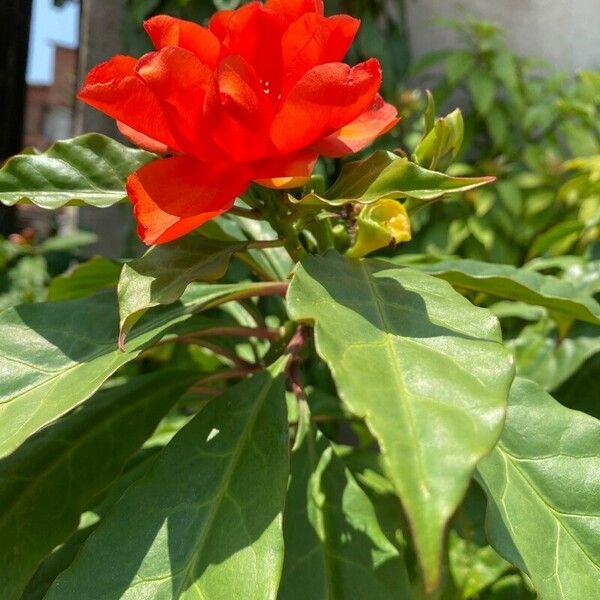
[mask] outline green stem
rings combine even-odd
[[[265,218],[261,210],[255,209],[246,209],[234,206],[227,211],[233,215],[239,216],[244,218],[256,220],[261,220]]]
[[[181,338],[174,340],[180,343],[185,343],[197,346],[208,350],[214,354],[223,357],[237,367],[242,368],[252,368],[253,365],[242,359],[234,352],[202,339],[198,337],[194,337],[183,342]]]
[[[318,252],[322,254],[327,250],[335,247],[334,237],[329,219],[312,220],[308,228],[316,239]]]
[[[294,225],[280,224],[280,232],[284,240],[284,247],[294,262],[298,262],[306,255],[306,251],[302,245],[298,233],[295,228]]]
[[[268,248],[281,247],[285,245],[285,240],[281,239],[277,239],[273,240],[252,240],[247,244],[246,249],[257,249]]]
[[[178,338],[180,340],[196,340],[204,337],[227,336],[248,338],[253,337],[259,339],[276,340],[280,339],[282,332],[281,328],[278,329],[265,327],[224,326],[222,327],[216,327],[200,330],[192,334],[185,335]]]

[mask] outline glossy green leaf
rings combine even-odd
[[[600,597],[600,546],[598,542],[600,526],[600,422],[589,416],[563,407],[533,382],[517,378],[511,390],[506,424],[500,442],[477,469],[488,498],[488,530],[492,544],[502,556],[529,574],[540,597],[545,599],[584,600]]]
[[[246,255],[252,260],[259,264],[264,266],[264,269],[271,278],[277,280],[283,280],[287,279],[293,267],[293,263],[286,250],[282,247],[273,247],[275,248],[249,249],[245,255],[241,254],[239,258],[243,260]],[[240,239],[255,240],[259,241],[272,240],[277,238],[277,234],[271,226],[266,220],[254,220],[226,213],[218,220],[221,224],[225,221],[239,229],[240,235]]]
[[[584,293],[572,284],[554,277],[506,265],[488,263],[466,259],[444,261],[428,265],[417,265],[419,270],[444,279],[457,288],[486,293],[501,298],[521,301],[545,307],[564,316],[600,325],[600,304],[590,295]]]
[[[205,224],[199,231],[207,238],[233,242],[238,241],[265,240],[272,240],[276,238],[277,234],[267,221],[250,219],[227,213]],[[281,247],[272,247],[274,248],[249,249],[245,252],[238,254],[238,258],[259,274],[264,280],[286,280],[292,268],[293,264],[286,250]]]
[[[236,293],[252,290],[257,284],[243,283],[229,285],[195,284],[187,289],[180,302],[154,312],[140,322],[130,337],[126,351],[120,351],[117,346],[118,310],[116,293],[105,293],[94,297],[62,302],[23,305],[0,312],[0,325],[4,338],[0,352],[0,457],[11,452],[31,434],[84,401],[100,387],[104,381],[120,367],[135,358],[144,349],[162,337],[172,327],[189,319],[192,314],[217,303],[235,297]]]
[[[510,353],[502,346],[498,321],[488,311],[474,307],[444,281],[379,260],[351,260],[331,252],[322,257],[306,257],[297,270],[287,295],[288,311],[295,320],[314,322],[317,351],[330,367],[341,398],[355,415],[363,417],[379,442],[391,478],[406,510],[429,587],[438,581],[445,525],[462,498],[476,463],[490,451],[500,435],[513,368]]]
[[[177,301],[191,282],[198,281],[215,281],[223,277],[234,254],[246,248],[244,243],[231,243],[208,239],[195,232],[169,243],[151,247],[141,258],[134,259],[124,265],[119,281],[118,287],[120,322],[120,333],[123,340],[133,326],[149,308],[160,305],[169,304]]]
[[[96,256],[85,262],[78,265],[66,274],[58,276],[51,280],[48,290],[48,301],[70,300],[90,296],[101,291],[116,288],[122,266],[118,263],[104,257]]]
[[[500,320],[513,317],[527,321],[538,321],[547,316],[547,311],[542,307],[516,301],[502,300],[486,307],[500,319]]]
[[[9,205],[26,202],[48,209],[55,209],[70,204],[87,204],[99,207],[109,206],[126,198],[125,183],[127,176],[155,158],[154,154],[124,146],[118,142],[100,134],[86,134],[69,140],[56,142],[44,153],[18,155],[8,160],[0,169],[0,202]]]
[[[47,596],[47,600],[63,600],[70,597],[104,600],[112,598],[191,598],[268,600],[276,597],[283,560],[282,514],[289,472],[287,423],[283,378],[280,363],[277,367],[238,384],[210,403],[175,436],[162,452],[150,472],[131,487],[84,545],[74,562],[55,582]]]
[[[95,497],[119,475],[126,461],[151,434],[160,420],[189,385],[197,378],[196,374],[159,371],[155,374],[138,377],[127,384],[99,392],[80,409],[30,437],[18,450],[0,462],[0,569],[2,584],[2,598],[17,599],[42,558],[76,529],[81,512],[90,508]]]
[[[306,204],[320,204],[341,205],[354,202],[370,203],[383,198],[406,198],[421,201],[432,201],[447,194],[464,192],[492,182],[494,177],[454,177],[426,169],[408,160],[386,151],[378,151],[366,159],[345,164],[335,183],[321,196],[309,194],[300,201]]]
[[[291,459],[291,477],[284,515],[285,558],[279,600],[290,600],[312,598],[326,600],[337,600],[366,597],[370,600],[400,600],[410,597],[410,589],[405,566],[397,548],[386,538],[378,522],[375,507],[323,436],[310,427]]]

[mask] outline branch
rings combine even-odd
[[[216,355],[220,356],[230,361],[235,365],[242,368],[254,366],[243,359],[239,357],[236,353],[196,337],[197,338],[192,337],[191,339],[183,342],[179,338],[178,343],[186,343],[198,346],[206,349],[212,352]]]
[[[303,325],[299,325],[287,345],[284,353],[289,355],[290,359],[287,366],[286,372],[290,381],[292,391],[296,397],[298,401],[305,401],[305,395],[302,383],[302,375],[298,365],[299,356],[308,340],[309,328]]]
[[[262,367],[247,366],[249,367],[240,367],[217,372],[197,381],[195,385],[190,389],[194,391],[200,387],[205,387],[205,384],[237,378],[243,378],[261,369]]]

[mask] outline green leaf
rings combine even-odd
[[[499,107],[492,107],[486,115],[485,119],[488,131],[493,141],[495,148],[503,148],[504,145],[507,138],[510,134],[510,120]]]
[[[516,58],[510,51],[499,51],[494,56],[492,60],[493,73],[503,84],[508,90],[518,90],[519,84],[519,70]]]
[[[471,96],[472,101],[478,113],[485,116],[492,107],[496,93],[496,84],[493,78],[483,72],[478,70],[472,72],[467,81],[467,85]]]
[[[492,585],[486,595],[484,596],[485,600],[539,600],[539,596],[532,590],[530,582],[523,573],[518,574],[510,574],[501,578]]]
[[[579,238],[586,227],[585,223],[575,220],[560,222],[535,238],[528,252],[528,258],[535,257],[541,255],[561,255],[567,253],[572,246]]]
[[[575,373],[557,389],[552,392],[557,401],[570,408],[588,413],[596,418],[600,419],[600,407],[598,381],[598,373],[600,373],[600,354],[597,353],[582,365],[576,373]]]
[[[238,384],[210,403],[175,436],[162,452],[150,472],[131,487],[88,540],[70,567],[57,579],[45,600],[76,598],[105,600],[109,598],[146,598],[275,599],[283,561],[282,513],[288,478],[288,439],[283,377],[281,361],[277,366]]]
[[[488,545],[481,547],[474,543],[460,537],[454,530],[449,533],[449,563],[454,583],[461,591],[461,599],[478,598],[480,593],[494,582],[510,568],[510,564],[503,559]]]
[[[383,198],[407,198],[419,201],[432,201],[447,194],[463,192],[479,187],[493,181],[494,177],[454,177],[427,169],[387,151],[378,151],[366,159],[345,164],[339,177],[333,185],[321,196],[310,194],[304,197],[300,202],[308,204],[328,204],[336,206],[354,202],[371,203]]]
[[[462,498],[476,464],[493,446],[500,435],[508,390],[513,374],[511,354],[502,347],[498,321],[487,310],[476,308],[444,282],[409,269],[402,269],[381,260],[350,260],[331,252],[322,257],[306,257],[298,268],[287,295],[288,311],[294,320],[314,322],[317,352],[330,366],[341,398],[355,415],[365,419],[371,431],[378,440],[391,478],[406,510],[428,585],[432,588],[439,579],[442,542],[446,524]]]
[[[247,251],[247,255],[257,263],[264,266],[268,274],[275,280],[283,280],[287,279],[294,265],[286,250],[282,247],[272,247],[274,248],[250,249]],[[240,239],[263,241],[277,239],[277,233],[266,220],[257,220],[249,219],[226,213],[221,217],[220,222],[226,220],[235,223],[242,234]],[[244,255],[240,255],[241,260]]]
[[[586,294],[569,282],[554,277],[507,265],[494,264],[467,259],[443,261],[429,265],[417,265],[419,270],[444,279],[455,287],[489,294],[496,297],[520,301],[545,307],[564,316],[596,324],[600,324],[600,304],[590,295]]]
[[[68,234],[60,235],[46,239],[35,249],[40,253],[57,252],[70,252],[82,247],[90,245],[98,240],[98,236],[94,233],[86,231],[76,231]]]
[[[600,520],[600,422],[589,416],[563,407],[533,382],[517,378],[511,390],[507,420],[501,440],[491,454],[478,467],[479,476],[488,497],[488,530],[492,544],[502,556],[529,574],[540,597],[550,599],[583,600],[600,597],[600,546],[598,539]]]
[[[78,265],[66,274],[58,276],[51,280],[48,290],[48,301],[68,300],[86,297],[111,288],[116,288],[121,270],[121,265],[107,258],[97,256],[84,263]]]
[[[310,599],[335,600],[346,598],[366,598],[376,600],[408,598],[411,594],[405,566],[397,548],[386,538],[378,522],[376,511],[369,498],[354,479],[325,438],[311,426],[291,458],[291,477],[284,515],[285,558],[279,600]]]
[[[76,529],[81,512],[91,507],[96,496],[119,475],[126,461],[150,435],[160,420],[189,385],[197,378],[197,374],[159,372],[152,375],[141,376],[124,385],[102,391],[79,410],[44,429],[28,439],[18,450],[0,462],[0,571],[2,575],[3,599],[17,599],[42,558]]]
[[[498,301],[491,305],[487,306],[488,310],[492,311],[500,320],[512,317],[529,321],[538,321],[547,316],[547,311],[543,307],[537,306],[533,306],[524,302],[511,301],[505,300],[507,301]]]
[[[424,138],[428,135],[435,125],[436,109],[434,97],[430,91],[426,89],[425,94],[426,92],[427,103],[426,108],[424,112]]]
[[[123,266],[118,286],[120,322],[120,340],[124,341],[125,337],[134,325],[148,309],[159,305],[170,304],[177,301],[191,282],[198,281],[216,281],[225,275],[232,256],[245,248],[246,243],[233,243],[207,239],[195,232],[169,243],[152,247],[141,257],[130,261]]]
[[[538,323],[532,324],[524,328],[517,337],[507,342],[507,346],[513,350],[516,362],[517,374],[523,377],[534,381],[548,391],[552,391],[568,379],[582,366],[585,361],[600,352],[600,327],[586,323],[576,323],[569,331],[567,336],[561,338],[556,330],[556,326],[547,318]]]
[[[450,84],[455,85],[475,67],[475,58],[469,51],[454,51],[446,58],[445,65],[446,76]]]
[[[61,302],[24,305],[0,312],[0,327],[5,338],[0,349],[0,371],[2,383],[0,390],[0,457],[12,451],[31,434],[84,401],[100,387],[104,381],[120,367],[137,357],[141,351],[159,339],[174,326],[189,320],[193,313],[235,297],[236,293],[252,290],[258,284],[243,283],[227,285],[196,284],[188,288],[180,302],[153,313],[141,321],[130,337],[126,352],[117,349],[118,311],[116,294],[106,293],[90,298]]]
[[[448,595],[448,598],[459,598],[463,600],[471,598],[490,598],[484,592],[508,570],[514,570],[511,565],[496,553],[489,544],[485,534],[486,497],[478,484],[472,482],[466,495],[453,520],[452,525],[448,538],[448,564],[451,581],[447,582],[457,589],[455,596]]]
[[[101,519],[105,517],[129,486],[148,472],[158,454],[158,447],[150,450],[141,449],[130,461],[133,465],[126,469],[122,475],[111,485],[99,504],[94,505],[93,509],[82,514],[78,529],[67,540],[44,559],[27,585],[22,596],[23,600],[42,600],[54,581],[73,561],[84,543],[97,527]]]
[[[227,213],[206,223],[199,231],[207,238],[225,241],[233,241],[272,240],[276,238],[277,234],[267,221],[250,219]],[[284,280],[288,278],[294,264],[284,248],[279,247],[271,248],[249,249],[245,252],[239,254],[237,258],[259,273],[264,280]]]
[[[434,126],[420,142],[415,149],[413,156],[416,163],[430,169],[435,169],[441,161],[446,167],[451,160],[455,158],[460,150],[462,144],[464,133],[464,125],[462,115],[460,109],[455,109],[453,112],[442,118],[438,118],[435,122]]]
[[[98,134],[86,134],[69,140],[56,142],[45,153],[17,155],[11,158],[0,168],[0,203],[11,205],[18,203],[32,203],[47,209],[55,209],[67,205],[87,204],[99,207],[107,207],[126,198],[125,183],[127,176],[155,158],[153,154],[137,149],[129,148],[105,136]]]

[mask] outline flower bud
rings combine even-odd
[[[411,236],[410,221],[405,208],[399,201],[385,198],[365,206],[361,211],[357,220],[357,233],[355,243],[347,252],[348,256],[360,258],[376,250],[410,240]]]

